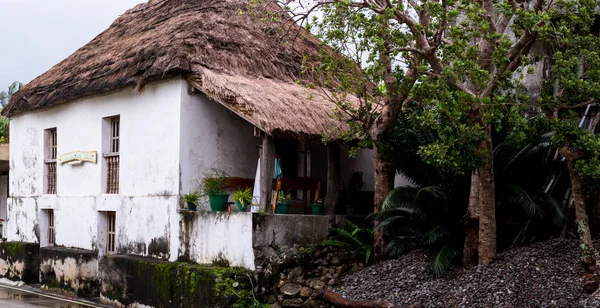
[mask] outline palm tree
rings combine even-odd
[[[1,91],[0,94],[0,104],[2,108],[6,106],[6,105],[9,101],[11,96],[19,90],[23,85],[21,82],[15,81],[9,86],[8,91]]]
[[[436,253],[429,267],[435,276],[442,276],[453,263],[457,261],[462,252],[464,237],[463,217],[466,211],[470,186],[468,176],[448,173],[426,164],[419,156],[418,149],[434,140],[436,136],[419,125],[401,117],[395,132],[394,162],[398,171],[414,185],[396,188],[387,195],[382,204],[382,211],[373,215],[374,219],[381,221],[377,228],[381,229],[388,240],[386,252],[390,257],[398,257],[416,248],[423,248]],[[496,199],[499,248],[506,248],[533,240],[547,238],[557,233],[565,223],[564,206],[542,189],[546,179],[557,166],[551,166],[545,158],[550,146],[549,133],[531,139],[525,146],[516,148],[502,142],[494,149],[494,159],[497,201]]]

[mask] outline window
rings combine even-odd
[[[114,212],[106,212],[107,231],[106,234],[107,234],[106,241],[106,254],[114,253],[115,251],[115,241],[116,219],[116,213]]]
[[[45,182],[45,190],[46,194],[57,194],[57,132],[56,127],[51,129],[46,129],[45,132]]]
[[[119,157],[120,145],[120,116],[116,116],[105,119],[108,125],[107,133],[108,132],[107,138],[108,144],[105,148],[105,152],[104,157],[106,161],[107,170],[106,173],[106,188],[105,192],[108,194],[119,194],[119,175],[120,161]]]
[[[53,246],[55,243],[55,238],[54,219],[54,211],[52,210],[47,210],[48,228],[48,246]]]

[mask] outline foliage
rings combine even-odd
[[[523,136],[517,129],[524,123],[522,113],[529,104],[520,80],[526,73],[523,68],[531,60],[527,56],[540,32],[548,31],[548,21],[555,7],[542,5],[540,1],[530,6],[504,1],[434,1],[384,2],[335,0],[331,1],[281,1],[281,4],[292,13],[292,19],[304,25],[326,44],[319,59],[305,59],[305,71],[318,79],[315,85],[337,90],[326,94],[337,106],[336,116],[348,122],[350,130],[346,135],[348,140],[357,138],[364,141],[363,146],[387,142],[386,137],[399,111],[409,102],[416,102],[424,107],[420,121],[432,129],[439,129],[440,138],[421,150],[421,154],[429,162],[459,173],[466,173],[481,166],[492,155],[479,145],[490,133],[490,127],[501,125],[516,128],[515,139]],[[353,94],[359,101],[349,101],[347,93]]]
[[[219,169],[215,168],[212,168],[204,173],[200,186],[198,190],[201,194],[206,195],[216,195],[224,193],[227,175],[227,173]]]
[[[384,200],[382,211],[372,216],[381,222],[376,227],[382,230],[389,241],[385,252],[392,257],[399,257],[417,248],[424,248],[434,252],[436,256],[431,264],[431,269],[435,276],[439,277],[445,273],[448,267],[460,253],[463,235],[461,219],[467,204],[459,197],[454,195],[448,188],[440,186],[429,186],[425,187],[399,187],[392,190]]]
[[[552,40],[557,34],[549,35],[548,46],[553,49],[551,60],[551,77],[545,83],[542,98],[542,106],[550,116],[553,129],[555,133],[552,138],[553,143],[558,147],[567,147],[574,153],[578,153],[581,157],[577,160],[576,169],[579,175],[590,180],[600,179],[600,161],[598,157],[600,150],[600,138],[594,131],[598,116],[587,123],[579,122],[579,115],[575,111],[583,112],[583,108],[591,104],[597,104],[600,100],[600,55],[597,51],[600,47],[600,38],[588,32],[591,21],[587,20],[581,23],[577,29],[568,29],[565,37],[558,41]],[[560,25],[571,24],[560,19],[556,22]],[[584,18],[585,14],[580,14]]]
[[[330,232],[337,236],[339,239],[329,239],[322,242],[323,245],[334,246],[339,247],[345,250],[345,253],[362,255],[365,259],[365,263],[368,264],[372,261],[372,254],[374,242],[373,234],[373,230],[369,228],[362,228],[348,220],[346,222],[348,230],[340,228],[331,228]]]
[[[236,191],[233,195],[233,199],[238,202],[242,204],[248,204],[252,202],[253,198],[252,192],[251,188],[247,188],[245,189],[241,189]]]
[[[8,91],[1,91],[0,94],[0,105],[3,109],[6,105],[9,101],[11,96],[19,90],[23,85],[23,84],[17,81],[15,81],[9,86]]]
[[[337,105],[336,116],[349,124],[348,140],[357,138],[374,145],[376,150],[383,146],[390,146],[390,136],[397,117],[407,104],[413,103],[421,106],[421,112],[416,114],[421,124],[436,133],[437,138],[421,147],[419,154],[426,162],[451,173],[469,175],[476,169],[484,180],[493,177],[493,135],[495,131],[508,130],[516,143],[523,142],[527,122],[524,115],[531,104],[521,79],[530,71],[526,66],[535,60],[528,55],[541,34],[553,26],[549,22],[556,5],[546,5],[544,0],[535,0],[530,2],[508,1],[469,1],[465,0],[433,1],[416,0],[406,1],[335,0],[329,1],[307,0],[280,0],[292,14],[292,19],[303,23],[326,44],[318,61],[306,60],[305,72],[317,78],[316,85],[334,90],[332,94],[325,94]],[[480,201],[475,206],[482,215],[478,217],[482,225],[490,226],[486,230],[494,231],[496,224],[494,208],[495,196],[494,182],[487,182],[475,192]],[[496,253],[496,232],[480,232],[479,263],[490,263]],[[392,168],[381,168],[376,171],[376,192],[379,194],[389,188],[388,180],[380,176]],[[389,166],[376,155],[376,166]],[[358,102],[348,99],[346,92],[358,97]],[[321,14],[315,17],[316,10]]]
[[[19,90],[24,84],[15,81],[9,86],[8,91],[0,91],[0,106],[3,108],[9,101],[11,96]],[[6,117],[0,116],[0,143],[4,143],[8,142],[8,129],[9,121]]]
[[[183,198],[186,203],[190,203],[196,206],[198,206],[198,199],[200,198],[200,194],[198,192],[194,191],[183,195]]]
[[[434,252],[435,256],[430,266],[432,273],[438,277],[444,274],[452,263],[458,260],[463,245],[464,229],[462,221],[467,205],[470,185],[467,175],[459,175],[448,170],[427,164],[419,154],[418,149],[438,138],[436,132],[420,125],[416,118],[405,117],[401,114],[394,136],[394,147],[389,151],[395,153],[394,162],[398,171],[415,186],[399,187],[391,191],[383,201],[381,212],[373,214],[373,218],[381,222],[376,228],[383,230],[385,236],[390,241],[385,252],[392,257],[399,257],[412,250],[422,248]],[[551,236],[565,224],[563,206],[542,190],[543,184],[556,167],[546,163],[544,158],[550,146],[550,135],[540,133],[548,127],[532,119],[528,126],[535,129],[529,130],[525,146],[517,147],[512,142],[500,142],[494,150],[494,159],[496,182],[496,205],[498,221],[499,247],[504,248],[525,243],[534,239],[544,239]]]
[[[4,143],[8,142],[8,137],[9,120],[6,118],[2,116],[0,116],[0,143]]]
[[[291,199],[291,193],[288,191],[279,191],[278,202],[283,203],[289,202]]]

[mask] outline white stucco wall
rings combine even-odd
[[[353,173],[357,171],[363,172],[363,180],[365,183],[364,191],[374,191],[374,173],[373,154],[373,150],[369,149],[359,149],[357,157],[349,158],[349,152],[347,148],[342,148],[340,153],[341,171],[340,169],[341,179],[345,185],[347,185]]]
[[[201,264],[211,264],[214,262],[227,262],[231,266],[248,268],[254,270],[253,232],[252,219],[252,213],[214,213],[201,211],[189,213],[187,218],[182,218],[183,228],[189,237],[187,243],[183,243],[182,252],[186,252],[191,260]]]
[[[178,236],[178,221],[176,210],[179,203],[179,163],[180,135],[179,131],[181,91],[188,86],[181,79],[146,86],[142,93],[135,93],[130,89],[108,95],[88,98],[48,110],[26,114],[12,118],[10,123],[12,136],[10,151],[10,172],[7,237],[11,240],[38,242],[48,224],[38,222],[44,209],[54,209],[56,240],[57,245],[87,249],[95,249],[105,238],[98,238],[99,211],[116,211],[117,237],[117,249],[125,249],[129,252],[145,254],[153,240],[161,239],[169,243],[171,233]],[[44,129],[57,128],[57,140],[58,155],[77,150],[98,151],[98,164],[86,163],[79,165],[59,165],[57,169],[57,195],[44,195]],[[120,195],[106,195],[103,190],[102,175],[106,163],[102,155],[103,118],[118,115],[121,123],[120,144]],[[174,242],[169,247],[171,258],[176,258],[178,243]]]
[[[2,175],[4,176],[0,176],[0,219],[6,220],[7,218],[7,203],[6,203],[8,196],[8,176],[6,175]]]
[[[223,170],[231,177],[255,178],[259,150],[256,148],[261,142],[260,138],[254,138],[253,125],[218,103],[199,93],[191,94],[187,88],[182,90],[181,119],[181,149],[180,153],[181,179],[181,193],[184,194],[196,189],[206,171],[211,168],[219,168]],[[201,202],[200,209],[208,209],[206,202]]]

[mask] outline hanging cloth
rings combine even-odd
[[[261,162],[260,164],[260,159],[259,157],[256,170],[255,179],[253,190],[253,203],[259,203],[260,199],[260,168]],[[273,178],[281,178],[283,177],[282,166],[281,158],[276,158],[274,162],[274,173]]]
[[[283,178],[282,166],[282,162],[281,158],[275,158],[274,163],[274,176],[272,176],[276,179],[281,178]]]

